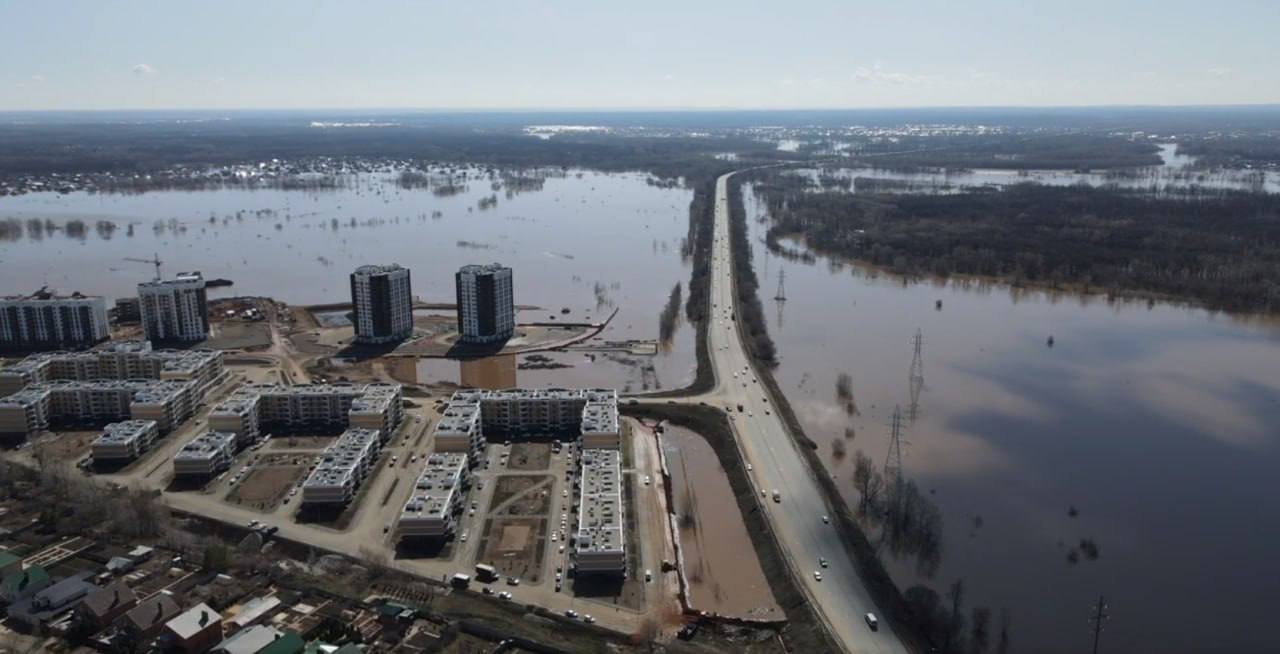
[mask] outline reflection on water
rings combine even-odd
[[[893,562],[890,570],[903,588],[922,582],[943,593],[953,580],[964,579],[966,607],[1009,608],[1016,651],[1075,652],[1089,644],[1083,616],[1102,593],[1114,614],[1103,640],[1109,651],[1273,651],[1272,607],[1280,606],[1280,588],[1271,572],[1280,562],[1280,510],[1274,478],[1280,462],[1280,330],[1269,320],[1246,320],[1177,306],[1124,303],[984,285],[961,286],[937,282],[910,284],[852,266],[773,260],[769,265],[786,268],[786,321],[772,331],[781,359],[777,379],[849,501],[856,502],[850,458],[836,458],[826,444],[838,440],[851,452],[861,449],[877,462],[884,462],[893,407],[918,399],[917,417],[904,431],[903,468],[943,511],[943,561],[934,579],[919,578],[913,561]],[[916,329],[923,334],[918,389],[913,385]],[[836,392],[842,374],[849,376],[852,412]],[[1097,543],[1096,561],[1083,553],[1081,541]],[[746,193],[748,216],[764,210]],[[763,260],[764,246],[754,237],[756,262]],[[759,237],[765,227],[748,221]]]

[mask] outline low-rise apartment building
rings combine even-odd
[[[198,401],[191,381],[123,380],[68,381],[58,380],[29,386],[14,394],[0,399],[0,434],[22,434],[28,437],[40,431],[55,427],[97,425],[131,419],[154,420],[160,433],[167,433],[192,414]]]
[[[236,451],[236,434],[228,432],[211,431],[198,436],[183,446],[173,458],[174,473],[176,477],[185,477],[202,478],[214,476],[230,468]]]
[[[33,354],[18,362],[0,370],[0,396],[11,394],[26,386],[62,380],[73,381],[149,379],[190,381],[195,382],[201,393],[223,376],[225,372],[222,352],[213,350],[154,350],[147,341],[115,341],[92,350],[80,352],[57,352]]]
[[[159,437],[158,423],[153,420],[129,420],[106,425],[101,436],[96,439],[92,445],[92,457],[95,462],[123,462],[135,459],[148,450]]]
[[[302,502],[308,505],[344,505],[352,500],[374,465],[381,446],[381,439],[379,430],[351,428],[347,430],[331,445],[326,449],[319,464],[302,484]]]
[[[573,542],[573,561],[577,574],[625,575],[626,559],[620,462],[620,451],[616,449],[582,449],[580,462],[581,466],[578,505],[578,523]]]
[[[383,441],[387,440],[402,418],[402,393],[400,384],[373,383],[369,384],[313,384],[289,386],[270,384],[251,384],[238,389],[234,394],[214,407],[209,416],[210,428],[234,432],[241,437],[241,446],[257,441],[266,429],[284,429],[290,432],[328,430],[350,427],[378,430]]]
[[[433,453],[428,457],[414,487],[411,496],[402,509],[397,525],[397,536],[401,538],[443,538],[452,534],[457,522],[457,516],[462,510],[469,481],[468,454],[461,452]]]

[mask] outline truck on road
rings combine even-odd
[[[478,581],[487,582],[497,581],[499,577],[497,569],[494,566],[486,564],[477,564],[475,567],[476,576]]]

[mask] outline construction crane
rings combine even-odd
[[[159,281],[161,278],[161,266],[163,262],[158,257],[158,253],[154,254],[152,259],[147,259],[127,257],[123,259],[126,261],[152,264],[155,268],[155,280]]]

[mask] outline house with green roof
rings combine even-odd
[[[47,571],[39,566],[34,566],[11,573],[0,582],[0,600],[10,604],[34,595],[49,586],[51,581]]]

